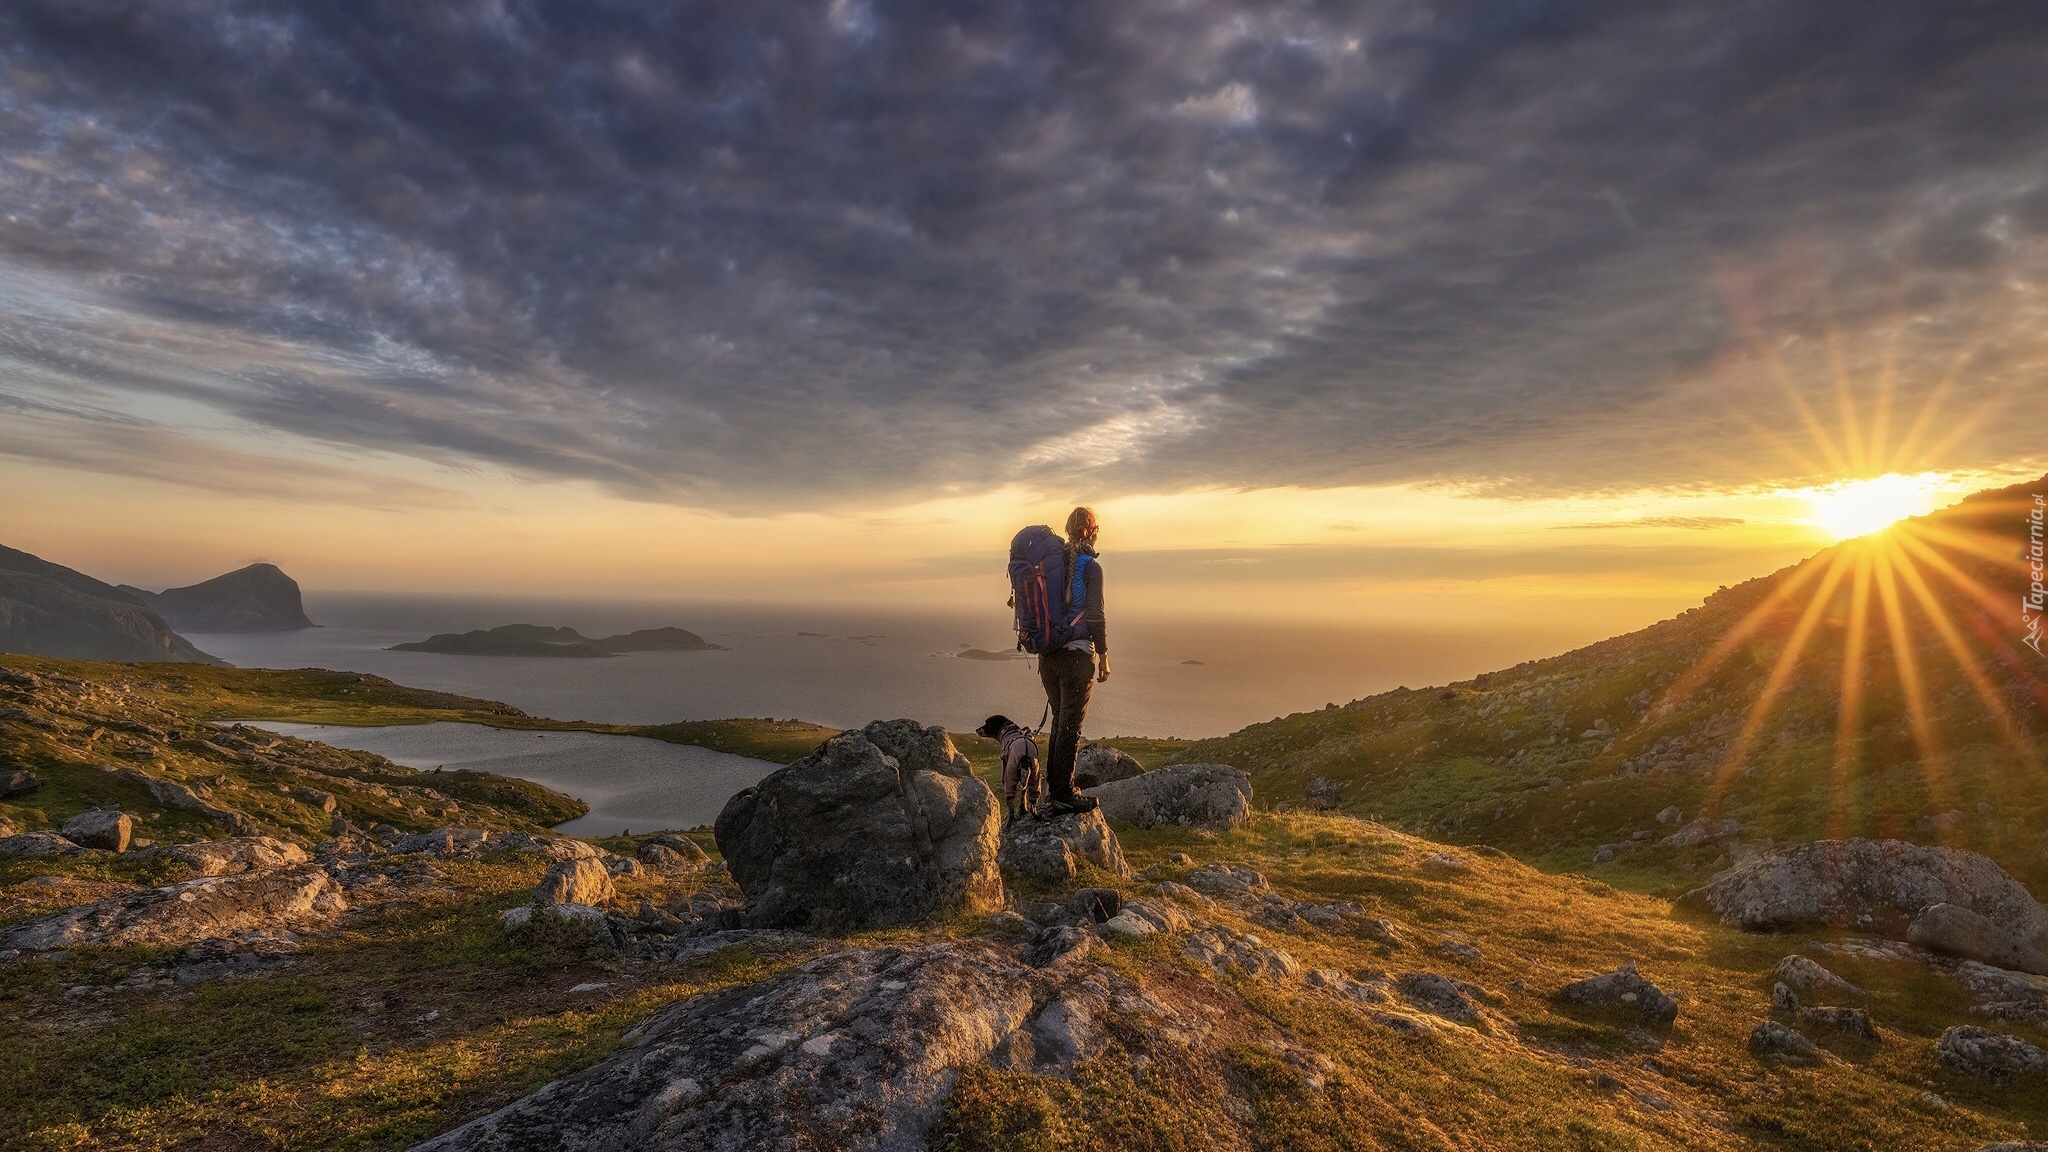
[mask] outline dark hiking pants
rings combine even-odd
[[[1062,648],[1039,656],[1039,672],[1051,709],[1051,725],[1045,764],[1048,796],[1053,798],[1074,796],[1073,779],[1080,733],[1095,676],[1094,656],[1086,651]]]

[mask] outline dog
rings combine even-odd
[[[1042,767],[1034,735],[1006,716],[998,714],[988,717],[976,731],[979,736],[998,741],[1001,752],[1005,823],[1022,816],[1034,814],[1043,788]]]

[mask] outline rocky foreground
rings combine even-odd
[[[999,806],[941,730],[898,720],[844,733],[732,799],[714,830],[583,841],[556,836],[518,810],[438,792],[431,774],[385,798],[357,786],[394,777],[377,764],[165,715],[137,721],[172,737],[156,760],[59,759],[86,720],[108,720],[114,701],[41,677],[14,696],[49,745],[0,808],[16,825],[0,844],[0,1128],[9,1147],[510,1149],[1501,1148],[1630,1147],[1976,1149],[2048,1134],[2048,977],[2029,972],[2048,913],[1995,864],[1975,854],[1877,841],[1825,842],[1767,856],[1675,903],[1535,871],[1492,850],[1448,847],[1348,816],[1260,811],[1244,774],[1210,764],[1131,772],[1100,762],[1102,812],[1002,826]],[[197,738],[241,760],[226,784],[189,775],[179,748]],[[288,791],[309,784],[276,765],[326,774],[334,811]],[[385,802],[413,826],[351,819],[357,800]],[[221,816],[166,800],[199,783]],[[125,789],[122,805],[62,795],[85,786]],[[107,770],[134,766],[166,790]]]

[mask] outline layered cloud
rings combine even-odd
[[[77,4],[23,0],[0,14],[0,402],[21,421],[0,451],[114,471],[165,467],[150,444],[228,443],[232,484],[255,436],[593,483],[634,498],[769,510],[1030,485],[1071,493],[1447,480],[1530,494],[1736,484],[1833,465],[1798,426],[1796,397],[1825,399],[1822,423],[1866,423],[1887,394],[1903,429],[1947,383],[1915,467],[1990,467],[2041,456],[2040,406],[2048,218],[2048,9],[2036,3],[1363,3],[643,3]]]

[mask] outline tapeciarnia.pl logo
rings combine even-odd
[[[2048,613],[2048,558],[2044,558],[2044,514],[2048,514],[2048,499],[2038,493],[2033,495],[2031,508],[2028,515],[2028,544],[2025,554],[2031,584],[2022,602],[2022,621],[2026,631],[2021,641],[2039,655],[2043,655],[2043,641],[2044,613]]]

